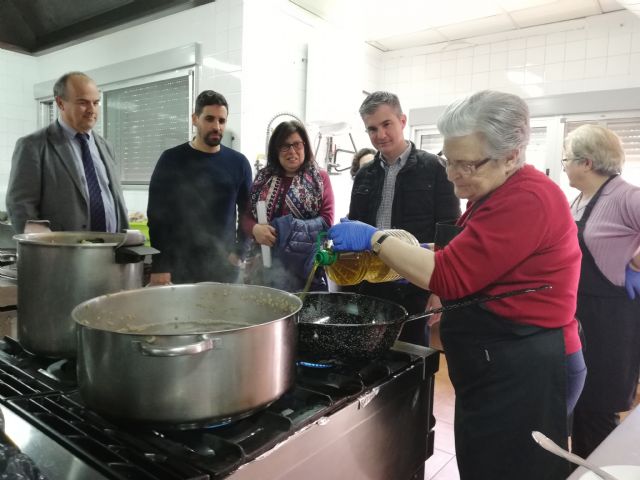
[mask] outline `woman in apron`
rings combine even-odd
[[[608,129],[594,125],[583,125],[569,134],[565,140],[565,157],[563,165],[571,186],[581,191],[570,207],[578,228],[578,237],[583,256],[578,294],[577,316],[582,325],[585,337],[584,356],[588,371],[583,392],[575,408],[572,437],[572,450],[582,456],[588,456],[619,423],[619,413],[630,409],[636,394],[640,369],[640,261],[640,188],[627,183],[619,176],[624,162],[624,152],[619,138]]]
[[[563,192],[542,173],[525,164],[525,151],[530,133],[528,107],[522,99],[514,95],[492,91],[482,91],[450,105],[437,123],[444,137],[444,164],[457,196],[468,200],[466,211],[457,223],[460,231],[445,247],[435,252],[406,244],[363,223],[344,221],[328,231],[336,250],[373,250],[386,263],[411,282],[438,295],[445,304],[474,296],[499,294],[513,289],[552,285],[551,289],[448,312],[441,319],[441,337],[456,395],[455,426],[456,456],[461,480],[512,480],[565,479],[570,470],[568,463],[542,449],[532,440],[531,430],[541,430],[560,445],[567,446],[567,414],[573,407],[582,387],[585,371],[575,313],[576,298],[581,256],[574,223]]]

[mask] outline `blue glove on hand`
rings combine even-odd
[[[333,241],[333,247],[335,251],[361,251],[370,250],[371,246],[371,237],[377,230],[375,227],[359,221],[351,221],[346,218],[342,218],[340,224],[336,224],[328,230],[328,238]]]
[[[640,295],[640,271],[637,271],[631,268],[632,267],[628,264],[626,268],[625,279],[625,287],[628,295],[631,300],[635,300],[636,295]]]

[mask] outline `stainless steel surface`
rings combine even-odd
[[[329,416],[322,418],[256,459],[242,466],[228,478],[232,480],[253,480],[258,479],[281,480],[409,480],[423,466],[432,445],[430,413],[433,399],[433,372],[425,373],[424,364],[412,365],[408,374],[393,378],[378,387],[361,395],[358,400]],[[437,355],[434,350],[419,346],[424,356]],[[409,344],[396,342],[393,349],[400,349]],[[413,354],[419,353],[411,345],[408,350]]]
[[[616,477],[606,472],[597,466],[587,461],[581,457],[570,452],[562,448],[542,433],[538,431],[533,431],[532,436],[534,439],[541,447],[550,452],[575,464],[582,466],[590,470],[604,480],[618,480]]]
[[[295,295],[265,287],[225,284],[203,283],[199,284],[148,288],[108,295],[90,300],[78,306],[72,313],[79,327],[78,380],[81,395],[89,407],[108,416],[149,422],[188,423],[237,417],[267,405],[291,387],[294,381],[297,332],[297,315],[302,303]]]
[[[143,287],[143,262],[119,264],[115,260],[115,247],[122,242],[124,235],[98,232],[53,232],[49,233],[15,235],[18,242],[18,334],[20,343],[28,350],[38,355],[56,357],[75,357],[77,348],[76,328],[71,315],[71,310],[82,301],[108,293]],[[100,238],[105,243],[82,243]]]
[[[15,250],[17,246],[16,242],[13,238],[15,232],[11,224],[6,222],[0,222],[0,249],[6,250],[7,249],[16,251]]]
[[[41,431],[30,424],[2,404],[0,408],[5,424],[5,433],[18,448],[29,457],[49,480],[101,480],[106,478],[98,472],[57,443]]]
[[[638,441],[640,437],[640,406],[637,406],[589,456],[587,460],[592,463],[600,466],[615,465],[631,465],[640,466],[640,445]],[[579,466],[567,480],[580,480],[587,470]]]

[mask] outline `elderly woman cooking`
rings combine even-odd
[[[437,124],[444,137],[444,164],[457,196],[468,200],[467,209],[457,223],[461,232],[444,248],[436,252],[409,245],[364,223],[346,221],[331,228],[329,234],[337,251],[373,250],[386,263],[411,282],[437,294],[445,304],[476,295],[494,295],[510,290],[550,284],[552,289],[447,312],[441,320],[441,338],[456,396],[454,431],[459,472],[462,480],[564,479],[570,470],[568,464],[538,447],[531,438],[532,429],[544,432],[560,445],[567,446],[567,414],[573,407],[582,387],[585,371],[577,325],[574,316],[581,255],[576,237],[576,227],[563,194],[559,188],[542,173],[525,163],[525,151],[530,133],[528,107],[522,99],[514,95],[484,90],[448,106]]]
[[[595,125],[583,125],[569,134],[565,141],[565,156],[563,166],[571,185],[581,192],[570,207],[578,226],[578,236],[583,255],[580,281],[578,291],[577,315],[583,327],[586,343],[584,353],[588,372],[583,392],[575,408],[572,438],[572,450],[579,455],[588,456],[619,423],[619,412],[629,410],[635,398],[640,370],[640,291],[640,188],[624,181],[620,176],[625,157],[621,142],[617,135],[608,129]]]

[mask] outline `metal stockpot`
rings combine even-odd
[[[72,309],[85,300],[111,292],[142,287],[143,275],[143,256],[131,252],[132,247],[119,247],[125,239],[125,234],[97,232],[51,232],[23,234],[14,236],[18,243],[18,339],[23,347],[34,354],[52,357],[72,358],[76,356],[77,344],[75,324],[71,316]]]
[[[266,287],[217,283],[193,284],[147,288],[103,296],[77,305],[72,314],[78,325],[79,346],[77,364],[79,390],[84,402],[92,409],[110,417],[159,424],[199,424],[239,418],[271,403],[294,384],[297,343],[297,314],[303,303],[295,295]]]

